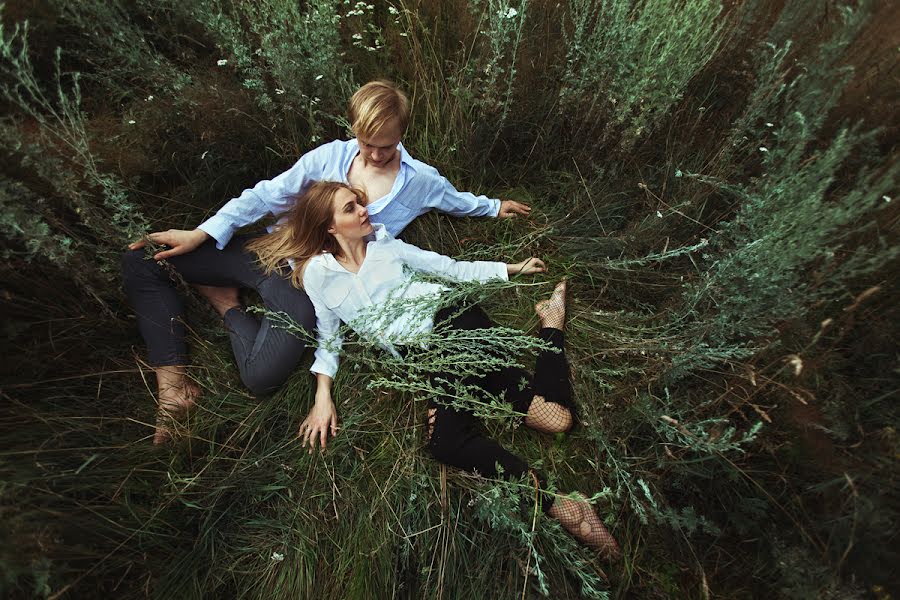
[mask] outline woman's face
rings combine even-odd
[[[359,239],[372,232],[373,228],[370,222],[367,210],[362,200],[349,190],[340,188],[333,197],[333,204],[334,212],[332,224],[328,231],[337,237],[339,236],[348,239]]]

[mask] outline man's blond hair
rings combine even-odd
[[[401,136],[405,131],[409,121],[409,101],[407,96],[392,82],[385,80],[376,80],[365,84],[356,91],[350,100],[348,108],[348,115],[355,136],[369,138],[378,135],[385,126],[392,122],[399,123]]]

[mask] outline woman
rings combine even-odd
[[[315,404],[298,431],[305,444],[326,446],[328,434],[337,435],[337,417],[330,387],[338,367],[339,329],[342,321],[365,339],[373,339],[395,355],[409,352],[404,346],[416,343],[436,326],[458,329],[484,329],[492,324],[478,307],[422,310],[377,311],[390,302],[404,302],[427,306],[447,289],[443,286],[414,278],[409,269],[465,281],[480,281],[545,271],[545,263],[534,257],[513,265],[496,262],[461,262],[405,243],[390,236],[382,226],[370,223],[364,193],[339,182],[318,182],[301,196],[283,224],[272,233],[248,244],[269,274],[281,267],[286,260],[296,267],[291,276],[292,284],[304,288],[314,306],[319,344],[311,370],[318,377]],[[526,414],[525,424],[542,432],[568,431],[574,422],[567,365],[562,351],[565,310],[565,281],[558,285],[550,298],[535,307],[542,324],[540,337],[558,350],[539,353],[534,381],[521,369],[508,368],[460,382],[466,385],[476,384],[490,394],[503,395],[517,411]],[[543,479],[518,458],[485,435],[476,417],[464,409],[454,409],[432,397],[428,410],[428,449],[441,462],[486,476],[510,478],[531,474],[544,489]],[[595,547],[611,558],[618,556],[619,548],[587,501],[579,497],[555,497],[543,491],[542,508],[582,542]],[[432,381],[450,383],[451,374],[433,373]]]

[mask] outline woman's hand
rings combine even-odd
[[[540,259],[535,257],[531,257],[516,264],[507,264],[507,272],[509,276],[518,275],[528,275],[547,271],[545,263]]]
[[[301,424],[297,435],[302,439],[301,445],[305,448],[308,442],[310,454],[316,446],[316,439],[320,441],[323,451],[326,446],[329,430],[332,437],[336,436],[337,430],[337,419],[336,410],[329,391],[320,390],[317,391],[315,403],[309,414]]]
[[[155,254],[153,258],[156,260],[161,260],[193,251],[210,237],[207,233],[199,229],[191,230],[192,231],[171,229],[164,232],[156,232],[148,234],[146,239],[139,240],[129,245],[129,249],[132,250],[143,248],[149,240],[157,244],[163,244],[169,246],[168,250],[162,251]]]

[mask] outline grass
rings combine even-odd
[[[897,161],[884,97],[871,104],[840,92],[861,85],[848,66],[884,36],[885,9],[825,7],[722,6],[711,2],[617,5],[609,3],[518,4],[514,18],[491,4],[420,0],[361,8],[319,1],[301,9],[282,3],[42,4],[32,12],[8,6],[3,13],[3,164],[0,173],[4,329],[0,469],[0,589],[5,597],[326,598],[612,598],[891,597],[900,592],[896,574],[897,436],[896,294]],[[255,398],[242,387],[221,325],[195,295],[190,302],[192,375],[203,390],[202,400],[174,445],[152,448],[153,382],[116,275],[116,254],[139,229],[191,226],[250,183],[279,172],[316,141],[343,135],[340,113],[352,84],[378,76],[394,76],[412,93],[414,124],[404,143],[413,155],[437,166],[460,188],[532,204],[529,220],[457,220],[431,214],[416,220],[404,239],[450,255],[473,259],[543,257],[551,273],[480,293],[497,323],[531,333],[536,325],[533,307],[563,275],[571,280],[567,346],[583,426],[568,435],[542,436],[499,418],[486,425],[495,437],[549,474],[558,491],[586,491],[625,549],[623,564],[606,565],[533,510],[529,486],[488,482],[439,466],[422,451],[423,397],[397,388],[397,364],[367,349],[347,353],[334,388],[342,429],[325,453],[306,454],[294,436],[312,397],[309,358],[273,397]],[[664,87],[634,75],[654,66],[654,43],[673,61]],[[673,30],[667,14],[684,6],[692,17]],[[589,110],[561,110],[572,89]],[[604,104],[611,89],[620,90],[630,109]],[[622,73],[601,57],[635,57]],[[30,48],[13,30],[28,17]],[[877,58],[888,74],[897,62],[890,52]],[[329,51],[319,56],[304,51],[320,41]],[[472,90],[473,83],[491,80],[497,89]],[[691,22],[713,33],[700,40]],[[761,286],[743,284],[763,272]],[[600,24],[590,14],[617,16]]]

